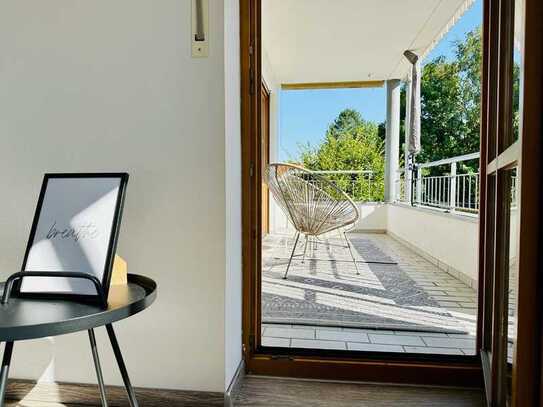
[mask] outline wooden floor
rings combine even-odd
[[[417,407],[433,406],[464,407],[484,406],[482,391],[476,390],[451,389],[380,385],[337,383],[253,377],[247,376],[241,385],[239,392],[234,401],[234,406],[299,407],[304,406],[321,407],[382,407],[386,406]]]
[[[10,380],[6,394],[6,406],[13,407],[60,407],[101,406],[98,385],[64,383],[56,384],[41,383],[37,384],[30,381],[20,380]],[[224,406],[224,394],[219,392],[204,392],[142,388],[135,388],[138,401],[141,407],[176,406],[183,407],[187,406],[196,407]],[[117,386],[107,386],[106,391],[109,407],[130,407],[124,388]]]
[[[479,390],[451,389],[385,385],[338,383],[246,376],[237,390],[231,407],[251,406],[256,407],[299,407],[303,406],[320,407],[382,407],[386,406],[419,407],[433,406],[475,407],[483,407],[483,393]],[[97,386],[68,384],[46,386],[42,385],[32,386],[25,382],[10,383],[8,390],[6,407],[53,407],[100,406]],[[207,393],[151,389],[136,389],[141,407],[171,406],[176,407],[212,407],[225,405],[222,393]],[[108,387],[108,402],[111,407],[129,406],[123,389],[118,387]]]

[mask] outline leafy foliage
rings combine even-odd
[[[337,186],[346,192],[355,200],[375,201],[382,200],[384,196],[384,144],[378,133],[378,125],[363,119],[358,111],[350,109],[343,110],[329,127],[326,133],[325,140],[318,146],[314,148],[308,145],[302,148],[301,155],[301,162],[306,168],[317,171],[322,170],[328,171],[349,170],[369,170],[373,172],[371,176],[367,174],[339,174],[327,175]]]
[[[479,146],[480,113],[481,85],[480,87],[482,55],[480,27],[467,34],[464,41],[455,43],[455,59],[449,62],[443,57],[438,57],[426,64],[423,70],[421,84],[421,101],[422,105],[421,126],[421,140],[422,150],[417,157],[417,162],[428,162],[478,151]],[[471,163],[475,167],[464,169],[468,171],[476,170],[476,163]]]

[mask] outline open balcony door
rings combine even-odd
[[[483,118],[481,152],[481,176],[485,186],[481,193],[485,205],[481,212],[480,247],[480,286],[482,294],[482,325],[479,337],[488,406],[525,406],[540,405],[541,400],[541,263],[540,256],[542,237],[541,214],[542,132],[543,54],[541,44],[542,32],[540,23],[543,13],[543,7],[540,0],[486,0],[485,15],[482,112]],[[517,194],[511,193],[516,183]]]
[[[242,220],[243,242],[243,351],[247,371],[257,374],[339,380],[375,381],[405,383],[419,383],[429,385],[448,385],[482,387],[482,373],[478,355],[421,355],[396,354],[392,352],[360,352],[352,350],[312,349],[266,346],[262,344],[262,238],[265,232],[266,208],[265,204],[266,185],[262,182],[267,154],[266,136],[268,115],[267,98],[262,91],[262,73],[261,0],[240,0],[241,74],[242,173]]]
[[[541,42],[543,35],[543,2],[539,0],[485,0],[482,105],[480,242],[478,344],[484,372],[489,406],[506,406],[507,398],[517,407],[538,405],[543,399],[541,352],[542,327],[543,277],[540,272],[543,235],[543,219],[541,215],[543,190],[543,50]],[[241,54],[243,225],[243,347],[247,370],[256,374],[340,380],[354,380],[465,386],[479,386],[482,380],[481,363],[478,357],[447,358],[435,356],[408,358],[386,354],[357,354],[331,351],[265,348],[261,344],[261,301],[262,195],[263,127],[261,122],[265,105],[261,92],[261,0],[241,0]],[[516,26],[515,12],[517,3],[524,6],[524,18],[519,18],[521,69],[519,124],[517,134],[513,129],[513,57]],[[508,364],[509,320],[517,329],[513,333],[513,353]],[[510,190],[513,182],[517,183],[519,192],[512,205]],[[509,319],[509,304],[515,304],[513,311]],[[516,207],[516,219],[513,223],[511,213]],[[515,253],[516,261],[510,263],[511,253]],[[517,296],[509,295],[513,286]]]

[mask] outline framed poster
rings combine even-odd
[[[128,174],[124,173],[69,173],[64,174],[45,174],[40,193],[22,266],[22,271],[73,272],[85,273],[95,276],[101,283],[104,293],[107,298],[123,207]],[[22,278],[15,288],[17,295],[26,297],[31,296],[89,299],[96,298],[97,291],[91,280],[65,277],[32,277]]]

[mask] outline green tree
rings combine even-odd
[[[353,109],[347,108],[340,112],[337,118],[329,125],[326,134],[331,136],[337,138],[346,133],[352,132],[358,134],[373,133],[378,130],[378,126],[372,122],[364,120],[359,112]]]
[[[363,119],[358,111],[347,109],[340,113],[336,119],[331,123],[326,133],[324,141],[319,145],[315,147],[308,145],[300,147],[302,164],[307,168],[313,170],[350,170],[370,170],[373,174],[337,174],[326,176],[355,200],[375,201],[384,199],[384,148],[383,141],[379,136],[378,125]]]
[[[337,136],[347,131],[353,130],[355,128],[361,125],[363,121],[361,114],[357,111],[353,109],[344,109],[338,116],[329,126],[327,133],[331,135]]]
[[[436,58],[425,65],[423,69],[421,84],[421,143],[422,149],[417,158],[417,162],[427,162],[474,152],[479,150],[481,71],[482,56],[481,51],[481,36],[480,27],[467,34],[465,40],[455,43],[455,57],[451,62],[442,56]],[[462,170],[467,171],[476,171],[477,162],[471,162]]]
[[[421,100],[422,104],[421,127],[421,141],[422,151],[417,157],[417,162],[428,162],[478,151],[480,146],[480,121],[482,49],[481,29],[479,27],[466,34],[465,40],[455,42],[454,58],[451,62],[441,56],[436,58],[424,66],[421,83]],[[520,69],[516,62],[513,71],[513,123],[515,136],[518,137],[519,110],[519,97]],[[478,170],[478,160],[462,163],[459,169],[462,172],[474,172]],[[433,168],[434,173],[444,169]]]

